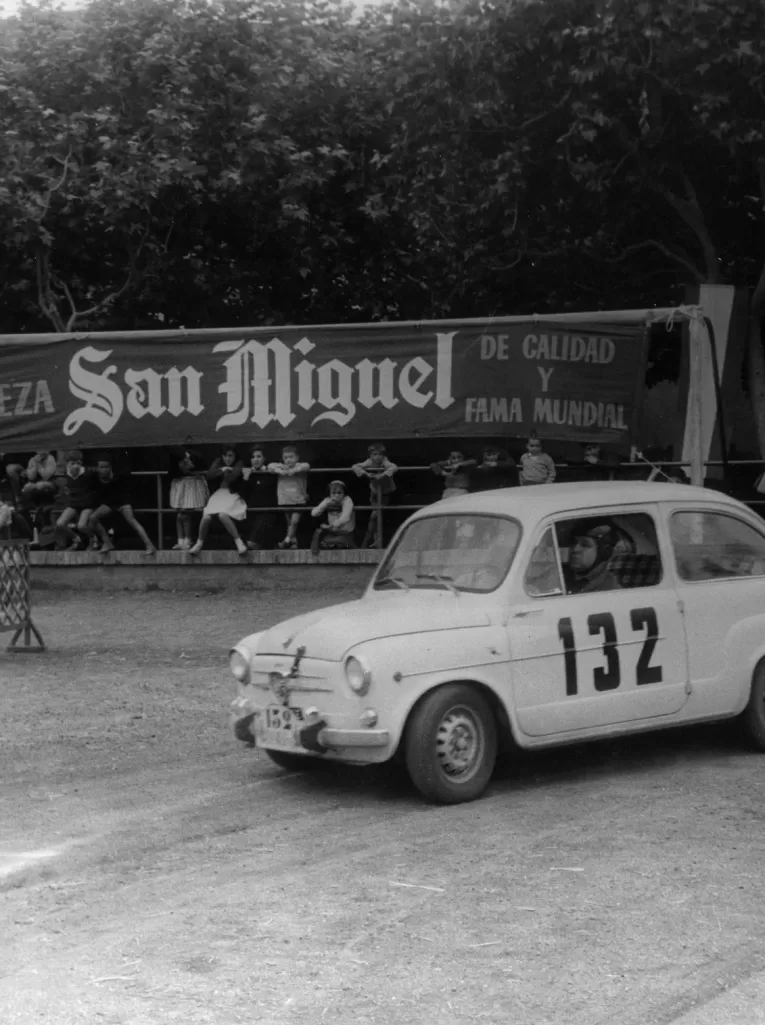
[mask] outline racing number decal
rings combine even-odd
[[[562,642],[564,650],[564,659],[566,690],[567,696],[577,695],[577,672],[576,649],[571,619],[567,617],[559,620],[558,627],[559,638]]]
[[[638,685],[662,682],[662,666],[651,666],[650,662],[658,639],[658,624],[655,609],[648,607],[632,610],[630,614],[632,627],[636,632],[646,628],[646,638],[636,668],[636,681]]]
[[[603,636],[603,650],[606,661],[606,668],[596,667],[593,672],[594,684],[596,691],[604,691],[618,688],[620,681],[620,666],[618,650],[616,629],[613,615],[609,613],[593,614],[588,617],[588,627],[590,635],[597,635],[602,632]]]
[[[593,669],[593,680],[596,691],[602,692],[618,688],[621,682],[620,663],[618,651],[618,638],[612,613],[591,614],[587,619],[589,633],[593,636],[602,635],[605,666]],[[658,623],[655,608],[645,607],[630,611],[630,621],[634,631],[646,630],[646,637],[636,667],[636,681],[638,685],[662,682],[662,667],[650,665],[658,638]],[[563,646],[566,694],[572,696],[578,694],[577,653],[571,618],[565,617],[558,621],[558,634]]]

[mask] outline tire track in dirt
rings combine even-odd
[[[431,810],[431,822],[424,821],[419,809],[408,814],[395,816],[398,835],[394,841],[389,836],[390,822],[378,823],[376,830],[367,828],[363,840],[348,844],[339,852],[332,844],[334,837],[322,837],[323,846],[318,849],[304,843],[321,815],[331,815],[327,826],[343,836],[343,817],[349,812],[345,801],[334,808],[315,809],[301,820],[301,832],[288,846],[301,848],[296,852],[290,849],[285,859],[284,848],[259,852],[259,878],[268,880],[270,895],[257,893],[263,916],[271,915],[278,906],[283,892],[295,892],[299,906],[301,893],[316,885],[317,877],[340,876],[355,878],[365,866],[367,879],[374,878],[373,868],[381,869],[390,856],[409,846],[408,860],[420,864],[420,872],[432,868],[426,856],[443,837],[444,830],[457,818],[466,821],[472,832],[479,807],[482,813],[479,818],[495,819],[503,810],[497,806],[507,799],[507,788],[501,788],[488,801],[467,809]],[[174,924],[174,933],[185,932],[184,920],[206,889],[215,893],[217,903],[224,907],[230,906],[243,880],[242,848],[238,842],[233,847],[225,845],[220,851],[219,870],[205,883],[206,864],[196,854],[210,856],[204,848],[188,850],[177,869],[170,864],[156,866],[157,871],[164,869],[164,876],[155,875],[118,889],[124,905],[117,915],[112,905],[116,887],[111,886],[94,901],[95,894],[87,895],[88,914],[78,922],[76,916],[70,916],[65,940],[68,957],[87,964],[88,953],[94,945],[108,950],[110,937],[140,930],[141,944],[161,952],[168,924]],[[343,987],[352,983],[364,989],[365,964],[380,964],[379,957],[368,949],[371,936],[377,942],[399,931],[433,902],[432,895],[406,892],[406,905],[397,904],[386,910],[384,896],[378,893],[376,901],[368,901],[364,917],[341,937],[343,944],[340,950],[333,951],[329,944],[314,942],[311,949],[293,950],[281,955],[274,947],[284,935],[295,935],[290,914],[277,917],[277,929],[264,932],[254,920],[248,930],[247,948],[263,960],[263,966],[273,980],[283,972],[294,981],[295,976],[304,980],[288,991],[302,994],[301,999],[310,1003],[311,996],[306,981],[314,969],[309,966],[320,954],[324,960],[325,984],[321,996],[336,1015],[347,1000]],[[581,827],[602,835],[606,817],[614,811],[610,803],[598,813],[583,817],[582,796],[574,801],[560,792],[552,810],[559,815],[558,825],[543,832],[522,830],[514,843],[506,844],[509,853],[519,859],[544,842],[556,840],[579,817]],[[187,1020],[222,1021],[226,1019],[213,1016],[196,1018],[188,995],[170,994],[149,974],[149,990],[160,1007],[167,1007],[161,1002],[172,999],[174,1011],[191,1015]],[[290,789],[290,799],[286,805],[260,822],[261,831],[269,831],[293,812],[298,796],[292,789],[297,783],[294,779],[284,778]],[[134,916],[139,907],[162,907],[162,894],[167,895],[167,880],[174,880],[175,897],[171,911],[154,913],[136,923]],[[513,809],[517,815],[527,812],[535,797],[550,798],[543,786],[542,793],[530,794]],[[359,1016],[355,1020],[418,1021],[422,1018],[382,1017],[381,1008],[369,1012],[379,1017],[363,1018]],[[428,964],[431,983],[436,977],[436,966],[420,951],[420,975]],[[259,1021],[285,1021],[287,1017],[279,1017],[279,1007],[272,1007]],[[346,826],[358,827],[369,811],[357,808],[357,818],[345,822]],[[448,864],[457,852],[441,842],[441,856]],[[443,873],[450,877],[427,880],[453,886],[453,866]],[[89,927],[88,922],[107,916],[108,924],[102,929]],[[479,843],[475,854],[479,863],[486,860],[486,844]],[[505,1020],[498,1011],[496,1016],[487,1012],[481,1021]],[[131,1016],[130,1021],[172,1020],[150,1016],[144,1018]],[[608,791],[606,787],[590,795],[595,802]],[[91,977],[108,970],[93,963]],[[47,954],[56,960],[57,948],[46,944]],[[654,1019],[646,1013],[641,1021],[646,1025]],[[314,1021],[319,1017],[319,1001],[314,1008]],[[315,801],[315,792],[299,795]],[[213,842],[222,834],[217,830],[209,837]],[[414,873],[408,877],[422,880],[422,874]],[[589,1020],[573,1015],[569,1021]],[[139,1002],[135,1004],[135,1014],[140,1015]],[[416,831],[404,827],[417,826]],[[256,827],[247,827],[250,834]],[[385,885],[384,877],[377,882]],[[163,962],[167,972],[169,962]],[[537,1018],[515,1020],[543,1020]]]

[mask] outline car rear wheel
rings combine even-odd
[[[404,746],[406,767],[412,781],[423,796],[438,803],[451,804],[473,800],[483,792],[491,776],[497,755],[497,737],[495,720],[488,703],[475,688],[467,684],[449,684],[427,694],[413,710],[407,725]]]
[[[749,740],[758,750],[765,751],[765,662],[761,662],[754,671],[749,701],[741,718],[741,722]]]

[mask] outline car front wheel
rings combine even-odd
[[[404,746],[406,767],[412,781],[423,796],[438,803],[451,804],[473,800],[483,792],[490,779],[496,759],[497,749],[496,723],[488,703],[474,687],[466,684],[449,684],[427,694],[413,710],[407,725]]]
[[[749,701],[741,717],[741,722],[749,739],[758,750],[765,751],[765,663],[760,663],[754,673]]]

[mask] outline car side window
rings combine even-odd
[[[732,515],[714,512],[674,512],[670,520],[670,532],[678,575],[684,580],[695,581],[765,576],[765,537],[750,525]]]
[[[524,579],[525,590],[530,596],[537,597],[563,594],[563,583],[561,578],[553,531],[550,526],[545,532],[532,552]]]
[[[556,523],[556,536],[563,569],[566,594],[581,594],[655,586],[661,581],[663,575],[655,525],[651,516],[645,513],[605,514],[593,513],[585,517],[563,520]]]

